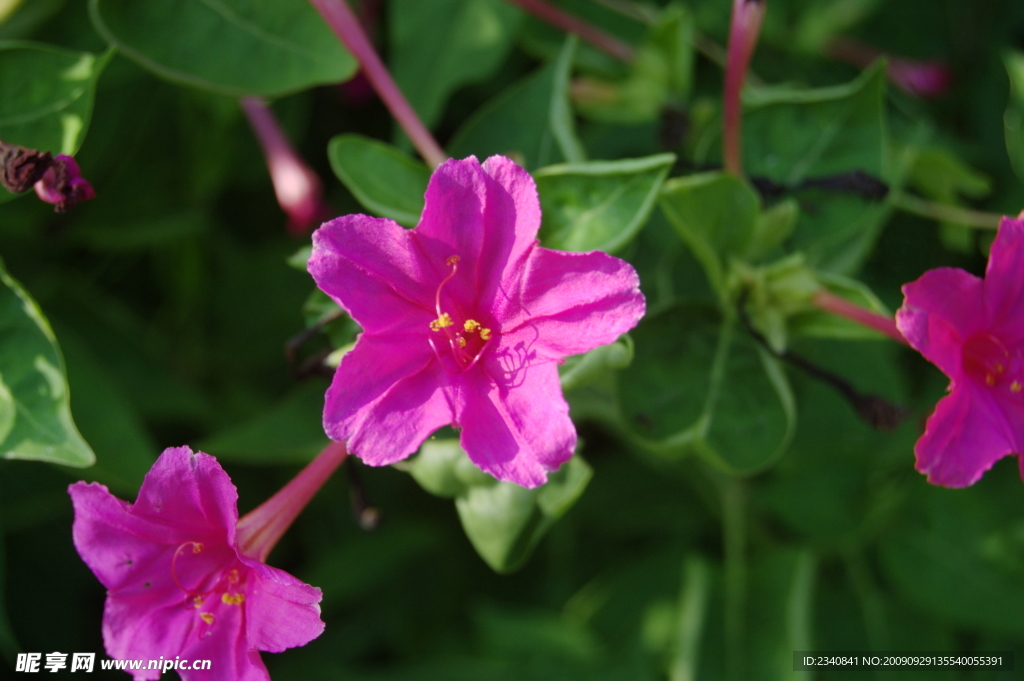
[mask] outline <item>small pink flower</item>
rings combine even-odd
[[[922,97],[938,97],[947,93],[952,83],[952,75],[949,69],[944,64],[934,61],[920,61],[894,57],[890,57],[887,67],[887,75],[891,81],[910,94]]]
[[[34,188],[37,195],[40,199],[55,206],[55,211],[63,213],[81,202],[95,198],[95,192],[89,182],[82,177],[80,169],[75,160],[70,155],[58,154],[40,180],[35,183]]]
[[[905,302],[896,315],[897,326],[909,343],[950,378],[950,394],[940,400],[915,448],[918,471],[927,474],[930,483],[951,487],[970,486],[1002,456],[1024,453],[1024,214],[1016,219],[1004,218],[992,246],[984,280],[957,268],[940,268],[926,272],[920,279],[903,287]]]
[[[320,590],[262,562],[274,542],[344,456],[344,448],[336,444],[326,451],[284,490],[238,523],[236,489],[214,457],[182,447],[166,449],[146,476],[134,505],[115,498],[103,485],[78,482],[68,488],[76,511],[72,538],[81,557],[108,590],[103,620],[105,650],[113,659],[163,659],[211,660],[210,671],[178,671],[185,681],[205,679],[240,681],[269,681],[269,677],[258,651],[278,652],[308,643],[324,630],[319,615]],[[160,678],[160,670],[132,671],[135,680]]]
[[[410,456],[434,430],[449,424],[461,429],[461,445],[476,465],[499,479],[535,488],[573,454],[577,436],[562,394],[557,367],[561,359],[613,341],[636,324],[646,309],[635,270],[625,262],[601,252],[569,253],[540,248],[536,238],[542,217],[535,185],[528,173],[506,157],[494,156],[481,165],[475,157],[444,162],[432,175],[420,224],[410,231],[389,220],[354,214],[337,218],[315,231],[309,270],[320,288],[342,306],[364,330],[353,349],[344,356],[325,399],[324,426],[332,440],[346,441],[350,451],[371,465],[387,465]]]
[[[322,198],[323,188],[320,178],[298,154],[280,126],[272,111],[262,100],[252,97],[240,99],[240,104],[263,150],[278,203],[288,217],[288,231],[297,236],[304,234],[315,225],[331,215],[332,211]]]

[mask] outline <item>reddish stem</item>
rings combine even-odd
[[[825,290],[819,290],[812,298],[813,304],[825,311],[844,318],[866,327],[877,331],[905,345],[910,345],[898,329],[893,318],[877,313],[854,304],[839,296]]]
[[[598,49],[615,58],[628,63],[633,61],[635,57],[635,50],[628,44],[592,25],[580,18],[542,0],[506,0],[511,4],[517,5],[525,11],[561,30],[571,33],[575,33]]]
[[[239,547],[245,555],[264,562],[277,542],[325,482],[345,459],[348,453],[344,443],[332,442],[292,480],[273,496],[258,507],[247,514],[238,521],[236,538]]]
[[[448,158],[399,89],[367,37],[355,15],[345,0],[309,0],[360,64],[366,76],[395,119],[406,133],[426,163],[435,169]]]
[[[745,77],[760,31],[761,25],[766,8],[766,0],[734,0],[728,48],[728,54],[724,90],[723,147],[724,166],[727,171],[738,176],[742,175],[741,138],[741,94]]]

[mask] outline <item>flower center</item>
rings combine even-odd
[[[225,551],[209,550],[202,542],[191,541],[180,544],[171,559],[171,573],[175,583],[186,595],[185,608],[197,611],[201,622],[198,633],[200,639],[209,635],[216,622],[216,609],[222,605],[239,606],[245,602],[245,578],[248,572],[229,549]]]
[[[475,365],[494,336],[494,332],[472,317],[462,319],[442,309],[441,296],[444,286],[456,275],[460,258],[455,254],[446,259],[446,264],[451,267],[451,272],[442,280],[437,289],[435,297],[435,310],[438,317],[429,323],[430,335],[428,341],[443,367],[451,373],[462,373]]]
[[[999,392],[1024,400],[1024,357],[1021,348],[1008,348],[1000,340],[989,334],[978,334],[969,339],[963,346],[962,362],[965,372],[977,381]]]

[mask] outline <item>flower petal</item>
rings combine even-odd
[[[427,342],[429,330],[424,333],[410,336],[377,337],[364,334],[353,349],[344,356],[326,396],[323,424],[328,436],[337,441],[347,441],[348,450],[369,465],[388,465],[409,456],[436,429],[452,422],[452,410],[442,390],[448,379]]]
[[[962,374],[962,347],[973,335],[985,329],[987,324],[982,280],[962,270],[954,268],[939,268],[927,271],[917,281],[903,285],[904,305],[896,312],[896,326],[910,344],[955,381]]]
[[[271,652],[280,652],[288,648],[304,645],[321,634],[326,624],[321,621],[319,604],[322,598],[320,589],[308,585],[287,573],[240,555],[241,560],[253,570],[248,579],[253,580],[247,592],[245,602],[248,645],[259,650]]]
[[[165,523],[167,527],[187,529],[190,536],[180,541],[195,540],[218,535],[225,541],[232,544],[238,518],[237,511],[237,490],[215,458],[201,452],[194,452],[188,447],[166,448],[145,477],[136,502],[131,508],[134,515]],[[159,543],[181,543],[160,535],[146,538]]]
[[[414,232],[419,243],[431,262],[443,265],[449,256],[458,255],[459,274],[447,283],[445,291],[460,307],[480,309],[502,304],[502,288],[514,287],[522,275],[523,263],[535,243],[541,220],[539,201],[534,181],[526,171],[507,158],[494,155],[481,166],[475,157],[447,161],[433,173],[425,197],[423,217]],[[449,273],[447,268],[438,270],[441,279]]]
[[[307,268],[319,287],[341,306],[368,332],[380,333],[400,331],[412,327],[425,329],[434,316],[434,299],[440,273],[444,268],[444,262],[432,263],[420,253],[411,232],[390,220],[350,214],[326,223],[313,234],[313,249]]]
[[[1014,343],[1024,341],[1024,256],[1024,219],[1013,219],[1004,217],[991,247],[984,285],[986,309],[991,321],[991,332],[1005,342]]]
[[[548,471],[554,471],[572,456],[577,440],[575,428],[569,416],[569,408],[562,394],[557,366],[553,361],[524,366],[510,374],[502,375],[496,359],[488,363],[486,371],[467,371],[457,422],[462,428],[460,443],[474,464],[501,480],[531,488],[545,484]]]
[[[520,345],[534,349],[542,358],[557,359],[585,352],[601,345],[613,342],[622,334],[634,327],[645,312],[645,300],[639,289],[639,279],[633,267],[622,260],[601,252],[569,253],[536,247],[530,257],[520,296],[519,310],[508,310],[510,317],[502,322],[502,348]]]
[[[104,609],[102,628],[105,650],[112,659],[156,659],[161,656],[172,658],[177,655],[183,655],[193,634],[196,612],[188,609],[185,604],[186,597],[170,578],[168,570],[168,579],[159,583],[154,583],[149,593],[120,597],[108,596]],[[135,672],[134,679],[158,679],[159,672]]]
[[[139,572],[161,559],[169,562],[168,552],[173,550],[173,545],[164,544],[163,540],[182,542],[190,539],[185,529],[171,528],[131,513],[129,504],[113,496],[102,484],[78,482],[68,487],[75,512],[73,527],[73,540],[79,555],[107,589],[117,589],[130,584],[143,583],[148,576]],[[160,544],[154,541],[159,536]]]
[[[235,606],[217,607],[214,623],[209,631],[209,635],[201,636],[189,645],[183,655],[187,655],[190,660],[211,660],[210,671],[192,670],[179,672],[183,681],[209,681],[214,678],[235,681],[270,681],[270,677],[259,654],[246,639],[245,632],[245,615],[242,607]]]
[[[1016,451],[1005,418],[986,391],[973,388],[970,384],[954,387],[953,391],[941,400],[927,422],[925,432],[917,442],[915,448],[917,470],[927,475],[929,483],[950,487],[964,487],[973,484],[1000,458]]]

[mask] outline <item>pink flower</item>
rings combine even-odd
[[[419,226],[409,231],[390,220],[350,214],[327,223],[314,233],[309,270],[320,288],[342,306],[364,330],[354,348],[344,356],[326,396],[323,426],[333,440],[346,441],[350,451],[371,465],[387,465],[410,456],[434,430],[449,424],[461,429],[461,445],[476,465],[499,479],[535,488],[572,455],[577,436],[561,391],[557,366],[561,359],[611,342],[636,324],[646,308],[635,270],[625,262],[601,252],[565,253],[538,247],[536,236],[542,219],[535,184],[527,172],[505,157],[493,156],[482,165],[474,158],[447,161],[432,174]]]
[[[927,474],[930,483],[951,487],[970,486],[1003,455],[1024,453],[1024,214],[1017,219],[1003,218],[991,251],[984,280],[957,268],[940,268],[926,272],[920,279],[903,287],[905,302],[896,315],[897,326],[909,343],[950,378],[950,393],[939,402],[915,448],[918,471]]]
[[[324,630],[319,615],[320,590],[262,562],[290,522],[345,456],[344,446],[332,445],[276,496],[241,520],[237,520],[237,491],[214,457],[182,447],[166,449],[146,476],[134,505],[115,498],[103,485],[78,482],[68,488],[76,511],[72,538],[81,557],[108,590],[103,620],[105,650],[113,659],[211,660],[210,671],[178,671],[183,679],[216,679],[266,681],[270,679],[258,651],[278,652],[308,643]],[[160,678],[160,670],[132,671],[135,680]]]
[[[62,154],[58,154],[40,180],[35,183],[34,188],[37,195],[40,199],[55,206],[55,211],[63,213],[81,202],[95,198],[95,192],[89,182],[82,177],[80,169],[76,162],[72,157]]]
[[[252,97],[240,99],[240,103],[263,150],[279,205],[288,217],[288,231],[297,236],[304,234],[314,225],[334,213],[322,198],[323,188],[319,176],[308,166],[294,149],[271,110],[262,100]]]
[[[887,76],[902,89],[910,94],[922,97],[938,97],[947,93],[952,82],[952,75],[949,69],[944,64],[934,61],[921,61],[894,57],[890,57],[887,67]]]

